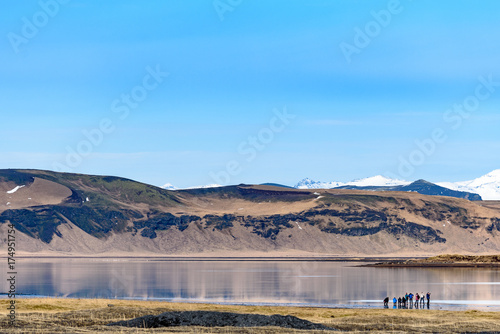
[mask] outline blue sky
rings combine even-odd
[[[20,2],[10,1],[0,16],[0,83],[2,126],[0,134],[0,168],[31,168],[123,176],[158,186],[169,182],[180,187],[216,183],[253,183],[274,182],[292,185],[305,177],[326,181],[344,181],[379,174],[412,180],[453,181],[472,179],[500,167],[499,141],[500,62],[499,1],[445,1],[373,1],[279,0],[269,1],[205,0],[131,1],[27,0]],[[467,117],[452,110],[453,106],[468,103]],[[275,116],[285,111],[291,115],[286,124]],[[158,71],[164,75],[156,82],[149,72]],[[441,130],[440,141],[431,136],[436,129]],[[357,49],[346,57],[345,45]],[[128,94],[134,107],[123,102]],[[83,131],[96,135],[89,139]],[[258,141],[252,147],[251,137]]]

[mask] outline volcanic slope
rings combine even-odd
[[[18,252],[25,255],[144,256],[188,255],[197,256],[298,256],[305,255],[374,256],[385,255],[409,256],[448,253],[497,253],[500,249],[500,207],[497,202],[480,201],[474,202],[457,198],[421,195],[413,192],[381,192],[331,189],[327,190],[300,190],[264,185],[241,185],[228,187],[171,191],[119,177],[61,173],[32,170],[0,170],[0,231],[5,237],[8,223],[12,223],[18,232],[17,236]],[[0,239],[0,249],[6,249],[6,237]]]

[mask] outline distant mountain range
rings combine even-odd
[[[466,199],[474,201],[478,201],[482,200],[481,196],[475,193],[460,191],[453,190],[428,182],[424,180],[419,180],[407,185],[385,186],[356,186],[348,185],[335,188],[334,189],[368,190],[375,191],[395,191],[414,192],[425,195],[440,196],[444,196],[460,198]]]
[[[376,176],[362,179],[358,179],[350,182],[345,183],[337,181],[327,182],[322,182],[314,181],[308,178],[304,179],[295,185],[295,188],[300,189],[331,189],[346,186],[366,187],[371,186],[376,186],[380,187],[387,186],[392,186],[407,185],[411,183],[406,181],[388,178],[380,175]]]
[[[315,181],[309,178],[305,178],[292,187],[274,183],[266,183],[262,185],[272,185],[286,188],[307,189],[344,189],[382,191],[411,191],[420,193],[426,195],[436,195],[463,198],[471,200],[500,200],[500,168],[476,179],[468,181],[458,182],[444,182],[432,183],[424,180],[420,180],[413,182],[402,180],[388,178],[381,175],[359,179],[348,182],[333,181],[327,182]],[[221,187],[221,185],[214,184],[210,185],[186,188],[187,189],[210,188]],[[182,190],[168,183],[161,188],[168,190]]]
[[[314,181],[308,178],[304,179],[294,186],[290,186],[274,183],[265,183],[261,185],[266,185],[282,187],[286,188],[307,189],[331,189],[343,186],[349,185],[362,187],[365,186],[388,186],[407,185],[411,183],[406,181],[398,180],[387,178],[383,176],[378,175],[373,177],[351,181],[346,183],[340,182],[320,182]],[[167,190],[195,189],[202,188],[208,188],[221,187],[221,185],[215,184],[210,185],[193,187],[185,188],[180,188],[176,187],[169,183],[168,183],[160,187]]]
[[[380,175],[368,178],[360,179],[345,183],[337,181],[324,182],[318,181],[314,181],[308,178],[304,179],[294,186],[298,189],[330,189],[339,188],[348,189],[396,191],[413,191],[429,195],[440,195],[471,199],[472,200],[500,200],[500,168],[476,179],[470,181],[456,182],[439,182],[435,184],[422,180],[411,182],[388,178]],[[474,196],[476,194],[481,197]]]
[[[481,195],[483,200],[500,200],[500,168],[485,175],[473,180],[453,183],[451,182],[442,182],[436,183],[439,185],[454,190],[472,192]]]

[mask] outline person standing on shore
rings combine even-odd
[[[430,292],[427,292],[426,296],[427,302],[427,306],[428,308],[430,303],[430,299],[431,293]]]
[[[422,307],[425,306],[425,301],[426,297],[424,293],[422,291],[421,296],[421,300],[420,298],[421,302],[421,305]]]

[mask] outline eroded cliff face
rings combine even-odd
[[[19,250],[27,252],[52,252],[64,254],[127,254],[131,256],[142,254],[173,255],[206,254],[214,253],[231,255],[257,253],[278,254],[318,254],[364,256],[391,254],[423,254],[428,255],[453,252],[470,253],[497,253],[500,249],[500,210],[494,205],[447,197],[427,196],[414,193],[343,190],[296,190],[270,186],[254,186],[244,185],[218,188],[181,191],[170,191],[120,178],[58,173],[39,171],[4,171],[0,176],[0,189],[11,203],[0,208],[0,230],[5,229],[6,223],[13,223],[20,236]],[[0,247],[5,248],[5,240],[0,240]]]

